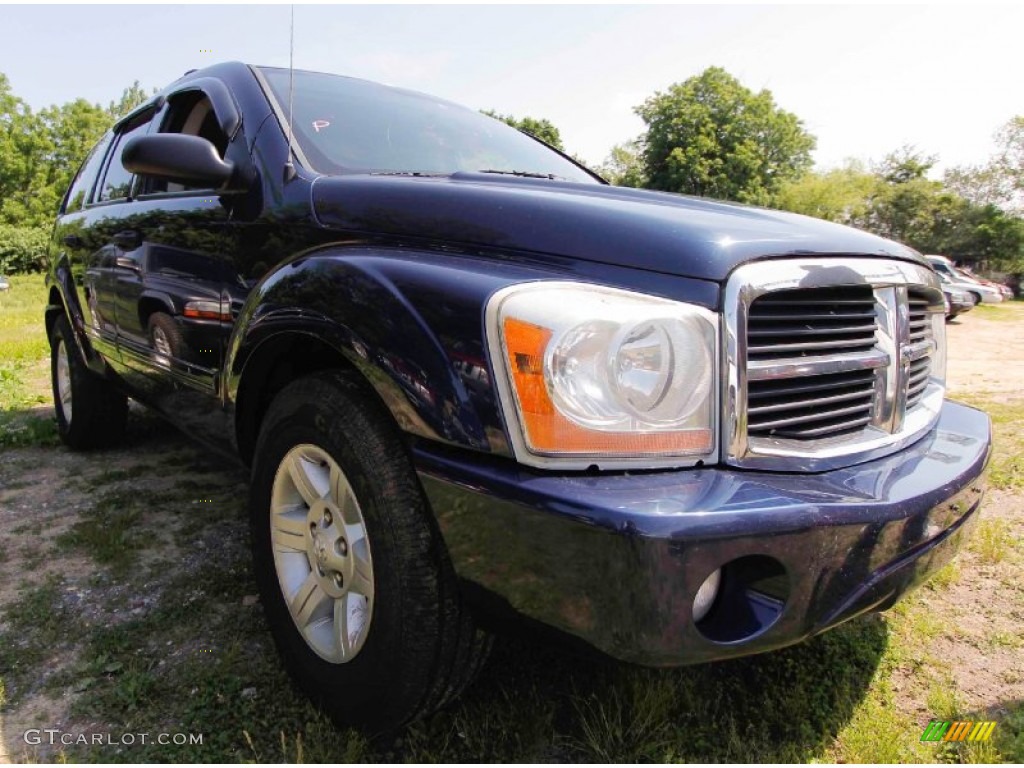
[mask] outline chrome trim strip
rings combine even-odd
[[[851,355],[840,358],[833,356],[820,356],[801,358],[795,358],[779,361],[752,361],[748,363],[747,380],[765,380],[791,378],[806,375],[820,375],[876,369],[888,366],[891,359],[896,359],[885,352],[878,350],[872,350],[855,355]]]
[[[906,413],[907,387],[910,363],[935,352],[938,344],[930,339],[910,344],[908,291],[911,285],[930,294],[930,312],[941,298],[941,286],[935,273],[926,266],[884,258],[821,257],[817,258],[767,260],[744,265],[733,272],[725,286],[723,310],[722,461],[733,466],[794,471],[822,471],[876,458],[896,451],[918,438],[936,422],[944,395],[944,387],[931,378],[920,402]],[[867,352],[741,363],[747,359],[747,318],[749,305],[762,294],[789,289],[871,285],[875,295],[876,347]],[[809,440],[747,437],[747,381],[856,371],[875,370],[876,380],[873,422],[856,433]]]

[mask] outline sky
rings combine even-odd
[[[1013,6],[757,6],[473,5],[444,6],[300,5],[295,6],[295,66],[371,79],[431,93],[476,108],[549,119],[560,129],[566,149],[595,166],[604,160],[612,146],[638,136],[644,127],[632,109],[656,92],[717,64],[753,90],[770,89],[778,105],[796,114],[817,138],[816,164],[823,168],[838,166],[848,157],[872,161],[905,144],[939,157],[938,168],[984,162],[995,147],[991,138],[1000,125],[1024,111],[1019,35],[1024,26],[1024,4]],[[165,85],[190,69],[225,60],[287,66],[289,6],[131,6],[0,6],[0,71],[7,75],[14,91],[35,109],[81,97],[106,105],[135,79],[147,88]]]

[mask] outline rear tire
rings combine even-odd
[[[152,348],[157,359],[169,363],[171,358],[182,360],[187,360],[185,343],[179,327],[171,316],[163,312],[155,312],[149,317],[147,325]]]
[[[256,577],[271,630],[284,664],[300,688],[339,724],[358,726],[373,734],[388,732],[439,708],[467,686],[490,650],[490,637],[478,630],[460,597],[453,569],[399,432],[383,407],[352,377],[340,372],[323,372],[296,381],[277,394],[263,421],[255,452],[250,507]]]
[[[59,436],[64,444],[75,450],[85,450],[113,447],[121,442],[124,435],[128,411],[126,395],[108,381],[90,371],[81,357],[66,316],[60,315],[55,321],[51,334],[51,378]]]

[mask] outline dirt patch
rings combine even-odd
[[[1020,331],[1024,321],[1024,303],[1014,302],[994,306],[990,309],[986,306],[979,307],[947,324],[948,355],[947,370],[947,382],[952,392],[980,392],[1020,395],[1024,389],[1024,335]]]

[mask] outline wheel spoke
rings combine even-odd
[[[374,590],[372,575],[372,567],[369,561],[354,550],[352,551],[353,563],[353,571],[352,582],[349,587],[350,592],[355,592],[368,598],[373,598]]]
[[[348,627],[348,597],[346,596],[339,599],[334,602],[334,635],[340,650],[340,656],[343,661],[350,656],[352,646],[349,640]]]
[[[272,540],[276,549],[282,550],[306,551],[306,532],[307,528],[304,516],[294,512],[273,513],[271,520],[271,532]]]
[[[316,575],[311,571],[290,602],[290,610],[298,626],[304,628],[310,625],[315,620],[324,616],[324,609],[329,599],[319,586]]]
[[[313,471],[320,467],[296,452],[288,461],[288,468],[289,475],[298,492],[306,504],[310,506],[323,497],[323,493],[317,488],[312,475]]]
[[[330,477],[331,499],[338,507],[342,519],[346,525],[351,525],[362,521],[353,491],[347,479],[335,464],[331,469]]]

